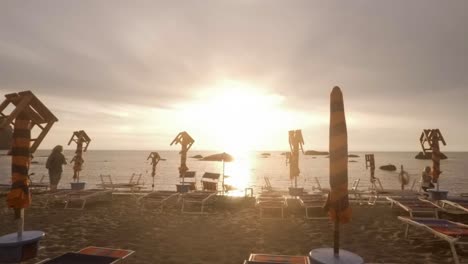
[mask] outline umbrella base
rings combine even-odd
[[[448,193],[448,191],[442,191],[432,190],[428,190],[428,193],[430,193],[432,201],[433,200],[443,200],[447,199]]]
[[[333,248],[321,248],[310,251],[309,255],[312,264],[363,264],[364,260],[359,256],[351,252],[341,249],[339,251],[339,256],[337,257],[334,255]]]
[[[85,184],[87,183],[83,182],[72,182],[70,183],[71,185],[71,189],[74,190],[84,190],[85,188]]]
[[[0,263],[16,263],[30,259],[36,257],[39,246],[39,241],[45,236],[44,232],[40,231],[26,231],[22,233],[22,237],[18,237],[17,233],[13,233],[6,235],[0,237]]]

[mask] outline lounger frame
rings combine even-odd
[[[139,204],[141,209],[145,208],[148,202],[152,204],[158,204],[158,208],[161,213],[164,211],[164,206],[165,208],[166,204],[175,199],[179,198],[180,195],[181,194],[173,191],[155,191],[147,194],[139,198],[138,201]]]
[[[429,201],[426,200],[413,197],[400,199],[392,197],[386,197],[386,198],[390,203],[392,209],[394,205],[396,205],[405,211],[408,212],[410,217],[414,217],[414,214],[432,214],[436,219],[440,217],[438,216],[439,208],[439,207]],[[419,206],[412,206],[405,203],[406,201],[415,202],[425,206],[417,207]]]
[[[264,210],[267,209],[279,209],[281,212],[281,218],[284,218],[284,210],[287,206],[287,202],[284,196],[271,192],[264,192],[266,193],[262,193],[257,197],[256,202],[256,207],[260,209],[259,210],[260,218],[264,218]]]
[[[304,195],[299,197],[299,201],[301,205],[305,210],[305,218],[308,219],[323,220],[328,218],[325,214],[325,216],[316,217],[318,216],[309,216],[309,209],[314,208],[324,209],[323,208],[323,206],[326,201],[326,197],[322,194],[307,194],[309,195]]]
[[[417,222],[418,219],[425,220],[425,221],[430,220],[445,222],[448,222],[459,227],[464,229],[468,229],[468,225],[460,223],[447,220],[436,219],[420,218],[411,218],[399,216],[398,219],[406,224],[405,234],[405,238],[408,238],[409,234],[409,229],[410,225],[418,228],[423,229],[431,233],[435,236],[439,238],[448,242],[454,259],[455,264],[460,264],[460,260],[457,253],[456,249],[456,245],[468,245],[468,241],[461,240],[461,237],[455,237],[444,234],[435,230],[429,226],[419,222]]]
[[[182,202],[181,211],[181,213],[190,214],[207,214],[204,210],[207,203],[215,198],[217,194],[217,192],[204,191],[196,191],[192,192],[184,193],[180,196]],[[199,204],[200,206],[200,211],[187,211],[185,210],[186,204]]]

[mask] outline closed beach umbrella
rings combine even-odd
[[[222,185],[223,191],[224,193],[224,180],[225,162],[232,162],[234,159],[235,158],[231,155],[225,152],[222,153],[214,154],[203,158],[202,160],[207,161],[221,161],[223,165],[222,181]]]
[[[10,191],[7,196],[7,203],[9,207],[14,209],[16,219],[20,219],[21,215],[22,209],[29,207],[31,203],[31,196],[29,188],[30,183],[28,174],[31,156],[30,147],[31,134],[30,125],[30,120],[24,111],[17,116],[14,126],[13,138],[11,154],[12,154],[12,186]],[[22,226],[17,230],[20,234],[22,231]]]
[[[349,207],[348,194],[348,154],[347,131],[344,107],[343,96],[339,87],[334,87],[331,94],[330,103],[330,117],[329,140],[329,150],[330,154],[329,159],[330,164],[329,167],[329,177],[331,190],[327,201],[326,208],[332,221],[335,223],[334,238],[334,254],[339,255],[339,224],[349,222],[351,217],[351,208]]]

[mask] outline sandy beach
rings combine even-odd
[[[162,214],[151,209],[140,210],[132,196],[114,196],[113,202],[100,202],[89,204],[85,210],[65,210],[58,205],[45,209],[34,207],[26,211],[25,230],[43,230],[47,236],[42,240],[38,258],[26,263],[34,263],[40,260],[57,256],[66,252],[75,251],[90,245],[106,247],[130,249],[136,252],[126,263],[204,263],[226,263],[239,264],[249,257],[249,253],[263,253],[297,255],[306,255],[311,249],[332,246],[332,228],[329,220],[305,220],[303,210],[294,201],[290,201],[285,218],[259,218],[252,198],[219,197],[212,207],[208,208],[209,215],[197,215],[181,214],[177,202]],[[353,205],[353,221],[342,228],[341,247],[361,255],[367,263],[453,263],[448,243],[432,237],[426,233],[415,230],[411,233],[419,238],[404,239],[404,225],[398,221],[396,216],[402,213],[385,205]],[[16,231],[11,215],[3,211],[3,215],[0,219],[0,233],[4,234]],[[463,252],[460,248],[459,253],[462,258],[468,256],[468,252]],[[41,195],[35,195],[36,201],[41,201]]]

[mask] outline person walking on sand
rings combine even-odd
[[[62,155],[63,149],[64,148],[60,145],[56,145],[58,146],[54,147],[46,162],[46,167],[48,170],[49,174],[50,186],[50,190],[52,191],[56,191],[57,189],[58,184],[61,178],[62,170],[63,172],[62,165],[67,164],[66,160],[63,154]]]
[[[426,166],[424,171],[422,173],[422,182],[421,186],[425,193],[426,191],[427,193],[427,189],[429,189],[434,188],[434,184],[432,182],[432,175],[431,168],[428,166]]]

